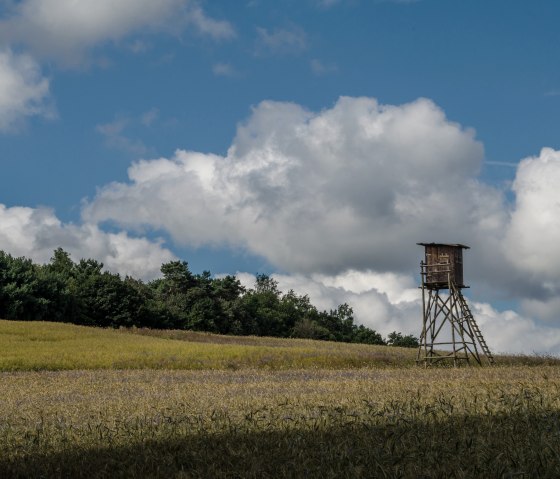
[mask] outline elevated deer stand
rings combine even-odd
[[[453,366],[475,362],[482,366],[481,352],[490,365],[494,363],[493,357],[472,314],[462,293],[462,289],[468,287],[463,284],[463,249],[470,249],[467,245],[455,244],[417,243],[425,247],[425,259],[421,264],[423,323],[416,363],[419,365],[423,363],[425,367],[441,361],[452,361]]]

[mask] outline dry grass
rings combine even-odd
[[[185,477],[248,478],[285,477],[337,478],[342,477],[432,478],[560,478],[560,367],[555,357],[502,357],[499,368],[424,369],[412,367],[415,351],[395,348],[294,340],[226,337],[190,332],[110,331],[59,324],[0,322],[0,450],[0,477]]]
[[[0,403],[0,476],[42,477],[442,477],[560,477],[560,370],[555,367],[511,367],[498,369],[380,370],[373,369],[317,371],[83,371],[2,373],[3,394]]]

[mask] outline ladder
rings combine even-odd
[[[494,359],[486,343],[482,334],[466,301],[462,294],[459,293],[460,303],[464,318],[468,322],[480,345],[483,352],[488,360],[489,364],[494,364]]]

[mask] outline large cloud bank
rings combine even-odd
[[[475,179],[483,156],[482,146],[475,140],[472,132],[446,120],[443,112],[428,100],[420,100],[400,107],[379,105],[373,98],[341,98],[333,108],[315,114],[293,104],[264,102],[255,108],[249,120],[240,127],[226,158],[179,150],[172,158],[135,163],[129,170],[130,184],[108,184],[86,209],[83,215],[90,221],[112,220],[126,227],[137,227],[144,224],[169,231],[177,242],[196,245],[210,243],[241,245],[285,270],[301,272],[337,272],[349,268],[387,270],[407,270],[415,241],[436,237],[443,241],[468,240],[473,235],[468,232],[498,227],[504,222],[500,193],[480,185]]]

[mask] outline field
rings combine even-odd
[[[496,358],[504,365],[491,368],[413,368],[414,351],[395,348],[256,338],[234,338],[182,332],[109,331],[46,323],[0,322],[0,477],[273,477],[534,478],[560,477],[560,366],[555,358]]]

